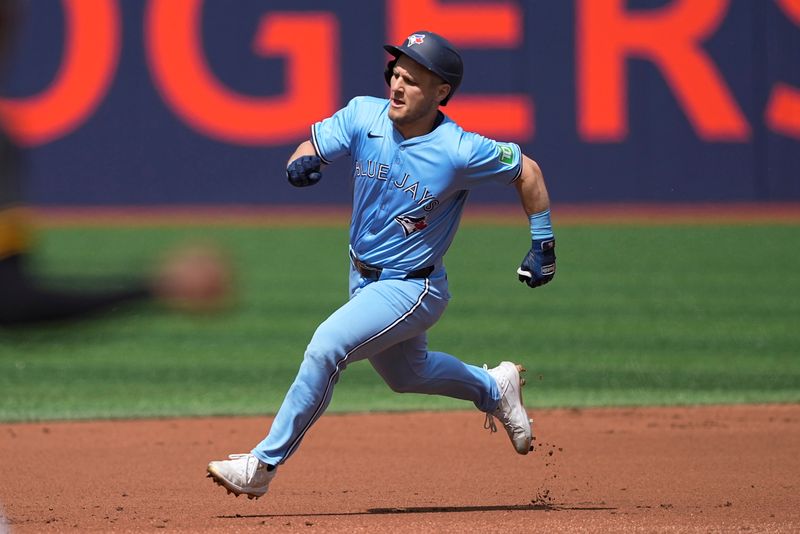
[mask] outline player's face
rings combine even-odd
[[[390,82],[390,104],[388,114],[389,118],[398,126],[405,126],[412,125],[417,122],[427,120],[434,116],[441,101],[445,98],[449,91],[449,85],[445,84],[439,77],[405,55],[402,55],[395,64]]]

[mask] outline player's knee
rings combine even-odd
[[[418,385],[415,381],[409,380],[404,377],[399,377],[393,376],[389,377],[383,376],[384,380],[392,391],[398,393],[413,393],[418,391]]]
[[[309,345],[304,355],[304,360],[315,367],[321,369],[332,369],[338,366],[339,370],[344,370],[347,361],[343,361],[343,358],[338,357],[338,352],[333,348],[320,345]]]
[[[392,391],[396,393],[414,393],[415,389],[412,384],[404,382],[396,382],[394,383],[390,383],[389,386]]]

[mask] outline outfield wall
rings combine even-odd
[[[0,110],[7,116],[16,140],[25,145],[29,158],[28,199],[40,205],[124,205],[220,203],[342,203],[348,201],[347,162],[331,168],[320,186],[302,191],[287,186],[282,170],[293,147],[308,136],[308,124],[332,113],[357,94],[385,95],[383,42],[398,42],[415,28],[442,32],[462,49],[466,64],[465,81],[446,112],[467,128],[501,140],[515,141],[542,164],[553,198],[561,202],[700,202],[800,200],[800,0],[469,0],[269,0],[39,0],[27,3]],[[474,194],[473,200],[497,203],[515,199],[510,188],[488,187]]]

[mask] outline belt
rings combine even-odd
[[[352,263],[355,268],[363,278],[378,280],[382,272],[383,268],[370,265],[358,259],[353,251],[350,249],[350,255]],[[429,266],[409,272],[405,275],[403,279],[423,279],[428,277],[434,270],[434,266]]]

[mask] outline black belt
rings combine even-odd
[[[351,249],[350,255],[353,265],[362,277],[375,280],[379,279],[382,272],[383,268],[370,265],[359,260]],[[429,266],[409,272],[405,275],[404,279],[423,279],[428,277],[434,270],[434,266]]]

